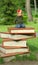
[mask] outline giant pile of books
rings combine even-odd
[[[2,45],[0,47],[0,51],[4,54],[2,55],[0,56],[2,57],[13,56],[17,54],[25,54],[29,53],[29,47],[27,45],[27,39],[35,37],[35,30],[32,28],[8,28],[8,32],[0,32],[0,38],[3,38]]]

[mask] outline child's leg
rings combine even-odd
[[[25,28],[25,25],[24,24],[20,24],[20,28]]]
[[[17,23],[16,28],[20,28],[20,24],[18,24]]]
[[[25,28],[25,25],[23,24],[18,24],[17,23],[16,28]]]

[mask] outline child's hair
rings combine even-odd
[[[18,9],[17,12],[18,13],[22,13],[22,10]]]

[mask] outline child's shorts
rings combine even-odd
[[[17,23],[16,28],[25,28],[25,25],[23,24],[18,24]]]

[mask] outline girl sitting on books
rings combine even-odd
[[[24,26],[23,21],[22,10],[18,9],[17,12],[17,16],[15,21],[16,25],[16,28],[25,28],[25,24]]]

